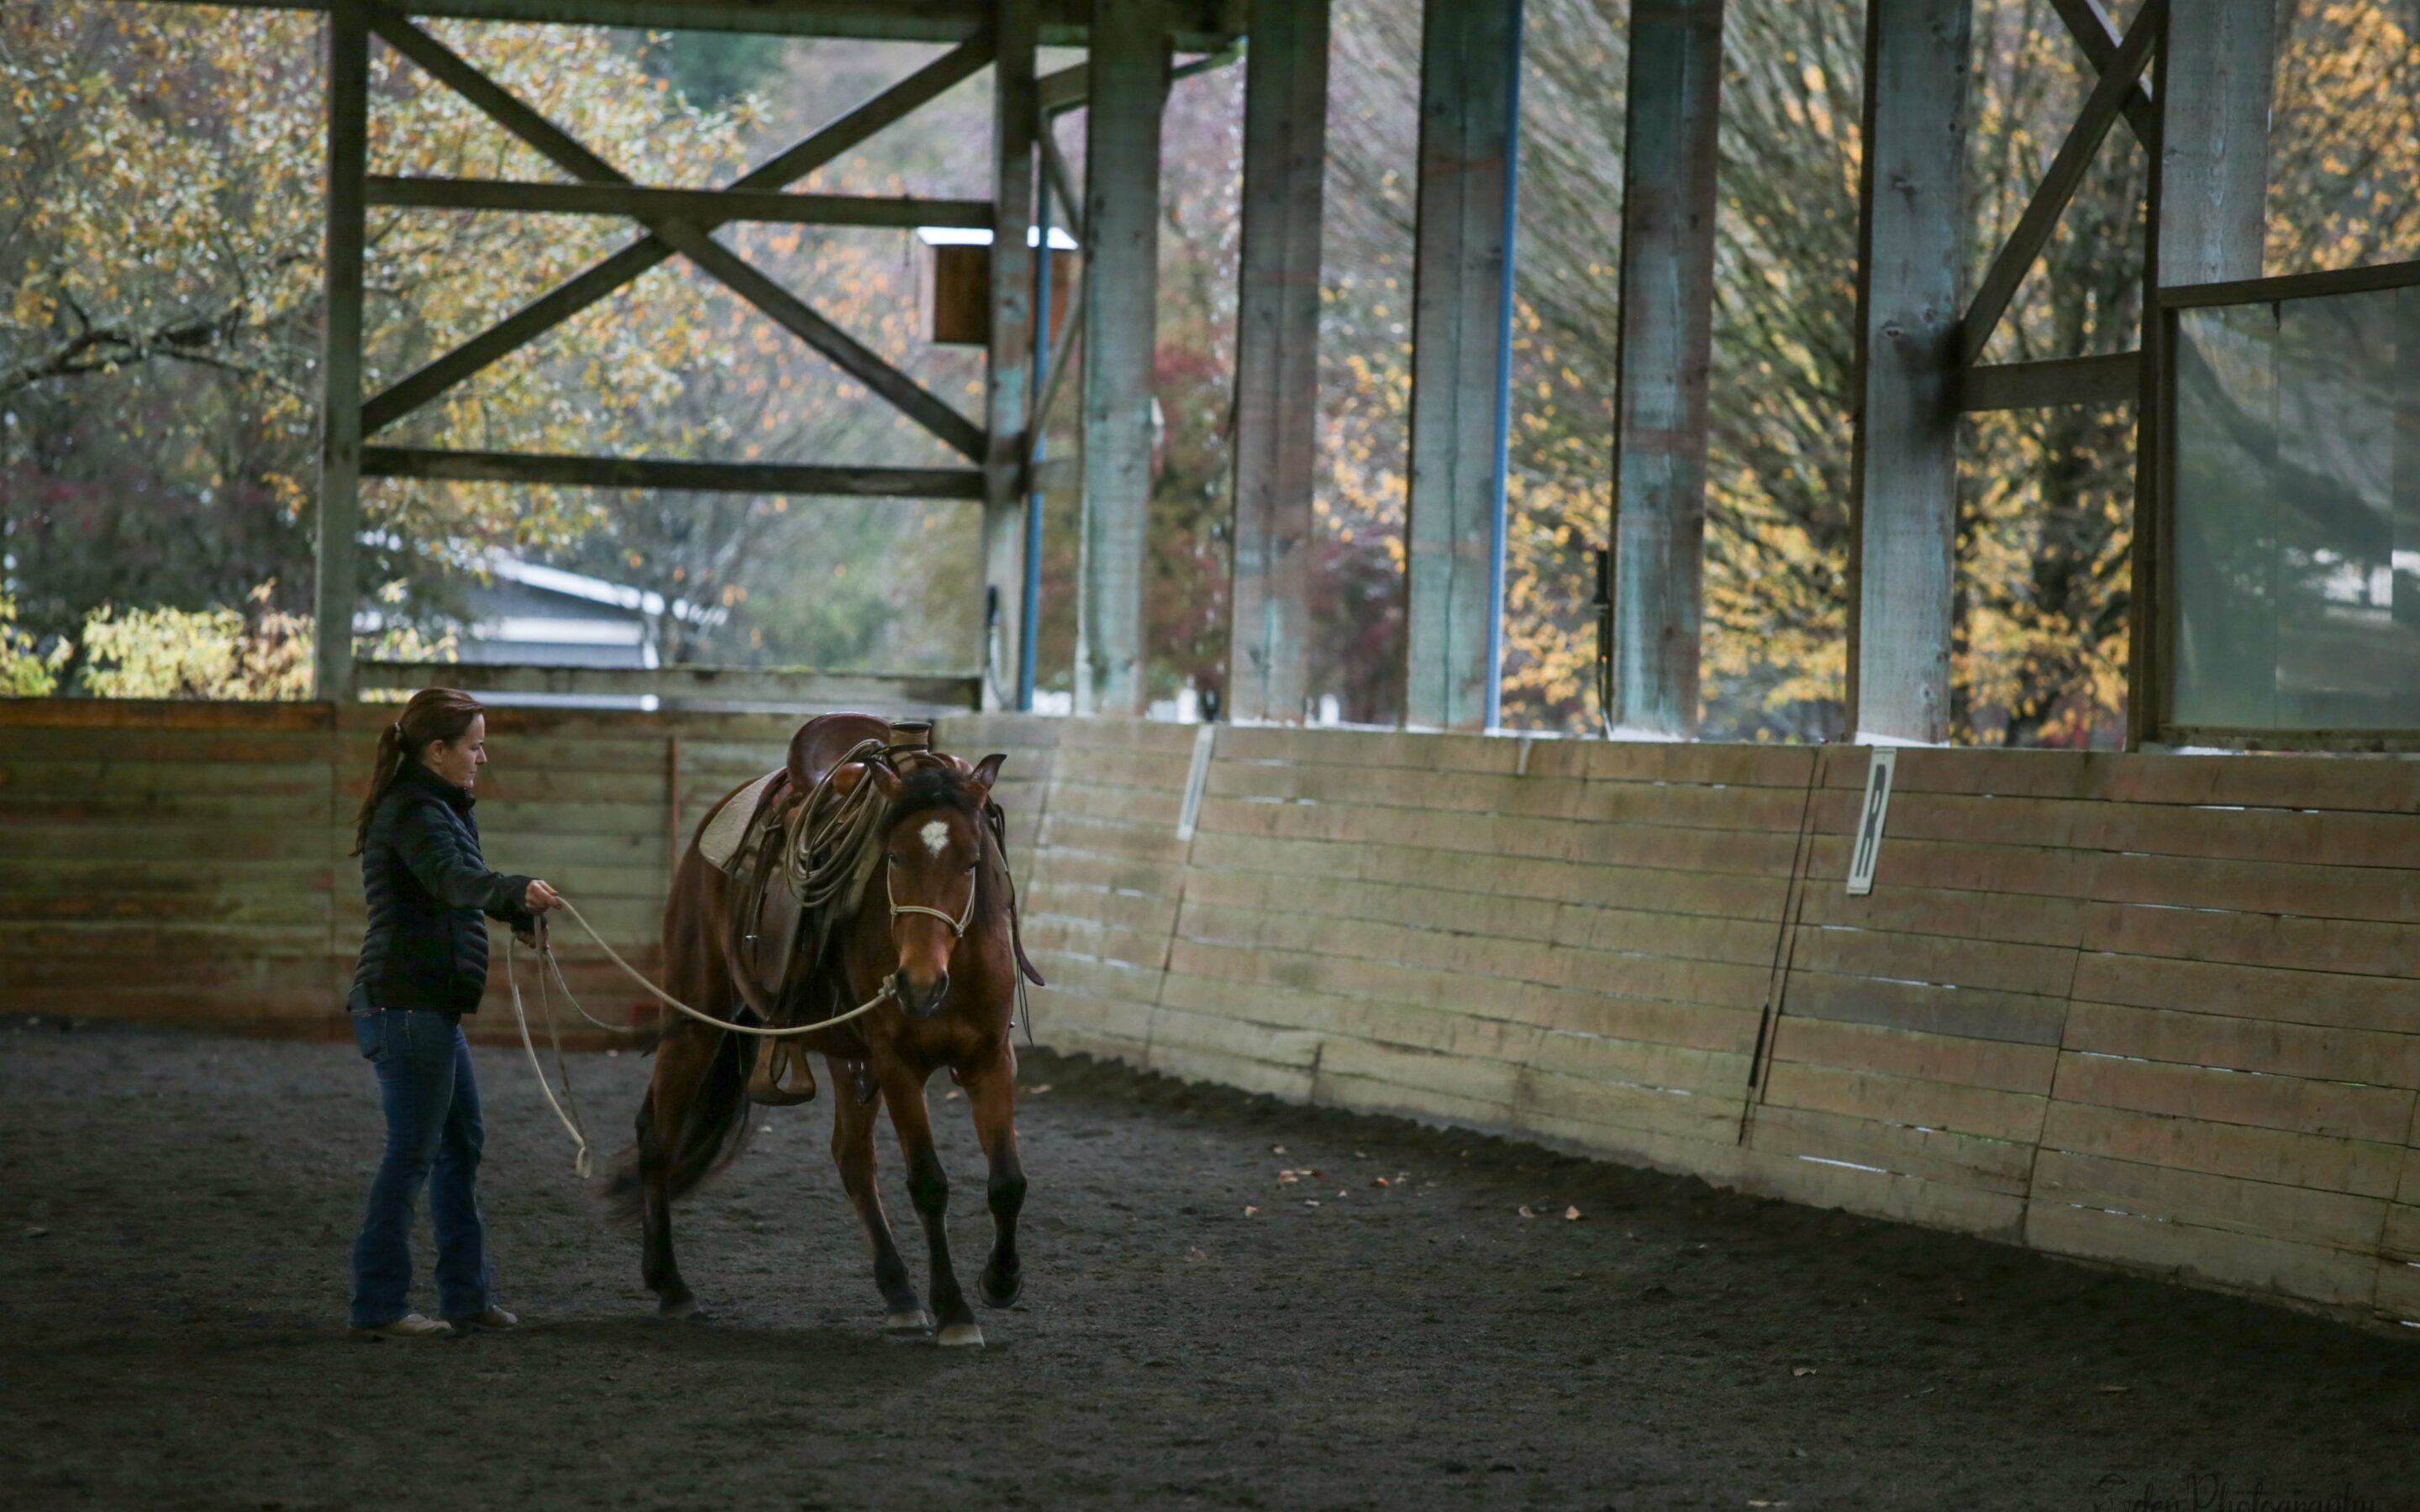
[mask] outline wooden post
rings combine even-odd
[[[1092,245],[1085,276],[1090,291],[1084,320],[1082,639],[1078,674],[1093,690],[1092,707],[1103,713],[1139,715],[1145,707],[1142,591],[1149,527],[1161,118],[1169,83],[1169,41],[1161,0],[1094,0],[1091,36],[1085,225]]]
[[[2131,571],[2128,744],[2132,749],[2156,738],[2168,712],[2171,612],[2164,600],[2167,491],[2162,477],[2168,440],[2164,431],[2169,354],[2157,298],[2161,287],[2256,278],[2262,274],[2275,37],[2274,8],[2265,0],[2209,0],[2168,8],[2156,60],[2157,144],[2150,160],[2134,521]]]
[[[1632,11],[1624,153],[1614,501],[1616,726],[1681,738],[1695,737],[1699,725],[1702,562],[1723,0],[1641,1]]]
[[[1861,167],[1848,694],[1851,731],[1927,744],[1947,739],[1957,486],[1958,343],[1961,327],[1962,194],[1972,0],[1870,0],[1865,43],[1864,157]]]
[[[361,402],[369,26],[366,0],[332,0],[327,25],[328,116],[322,378],[322,447],[316,555],[314,699],[347,702],[354,695],[352,629],[358,581],[359,486],[362,440]]]
[[[1034,250],[1027,243],[1033,218],[1036,126],[1035,50],[1038,29],[1035,0],[1000,0],[995,36],[994,195],[985,471],[984,575],[993,616],[985,627],[984,708],[1014,706],[1020,682],[1026,541],[1024,475],[1031,450],[1032,351],[1033,337]]]
[[[1236,452],[1228,706],[1234,719],[1300,721],[1310,691],[1308,601],[1317,412],[1317,359],[1330,0],[1252,0],[1247,58],[1238,322]]]
[[[1521,9],[1516,0],[1427,0],[1423,26],[1416,226],[1409,489],[1406,524],[1408,565],[1405,721],[1423,728],[1482,730],[1491,718],[1503,497],[1501,455],[1508,374],[1507,329]]]

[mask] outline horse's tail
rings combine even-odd
[[[646,1173],[650,1167],[664,1167],[667,1198],[675,1198],[692,1190],[737,1154],[744,1146],[750,1127],[744,1092],[759,1046],[755,1036],[717,1032],[720,1042],[693,1082],[667,1145],[656,1109],[659,1088],[652,1084],[636,1115],[636,1145],[616,1154],[599,1192],[619,1217],[635,1222],[644,1215]]]

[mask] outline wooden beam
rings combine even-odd
[[[481,481],[540,486],[796,495],[858,496],[929,500],[981,500],[983,474],[975,469],[892,468],[750,463],[384,447],[371,446],[363,450],[362,475],[469,482]]]
[[[315,557],[316,634],[313,697],[323,702],[349,702],[353,696],[352,628],[358,588],[359,486],[362,444],[362,387],[369,54],[368,0],[336,0],[326,23],[328,93],[325,222],[325,314],[322,343],[321,470]]]
[[[989,337],[985,378],[986,449],[984,455],[985,507],[981,550],[986,606],[985,708],[1015,708],[1020,686],[1028,501],[1023,486],[1031,455],[1036,251],[1028,241],[1034,221],[1037,129],[1041,119],[1035,98],[1036,17],[1034,0],[998,0],[993,123],[993,197],[998,222],[989,261]]]
[[[476,693],[534,694],[552,698],[625,700],[651,696],[666,702],[774,705],[806,711],[855,708],[972,708],[978,678],[974,675],[862,673],[807,669],[680,666],[653,669],[514,665],[473,662],[363,661],[356,663],[358,685],[365,689],[407,690],[440,685]]]
[[[2024,409],[2069,406],[2133,405],[2139,396],[2139,351],[2116,354],[1974,366],[1965,369],[1961,378],[1960,408],[1962,412]]]
[[[1947,739],[1953,610],[1960,268],[1972,0],[1871,0],[1867,14],[1860,206],[1849,655],[1849,712],[1852,733],[1935,744]]]
[[[1311,694],[1309,649],[1318,398],[1317,363],[1330,0],[1254,0],[1249,16],[1253,42],[1247,53],[1238,307],[1231,634],[1227,671],[1228,708],[1238,720],[1300,722]]]
[[[2133,749],[2158,739],[2170,712],[2176,613],[2169,603],[2170,438],[2166,429],[2170,356],[2161,292],[2171,287],[2257,278],[2262,270],[2271,112],[2275,63],[2275,9],[2267,0],[2210,0],[2168,11],[2162,28],[2155,94],[2160,105],[2159,148],[2151,153],[2135,502],[2131,574],[2128,741]]]
[[[1693,739],[1699,728],[1702,572],[1719,104],[1724,14],[1722,0],[1635,5],[1631,18],[1621,223],[1614,517],[1615,726]]]
[[[1048,186],[1056,197],[1063,225],[1079,247],[1086,244],[1082,199],[1056,137],[1050,118],[1045,115],[1037,132]]]
[[[1078,712],[1140,715],[1146,702],[1142,602],[1152,488],[1150,431],[1155,373],[1161,127],[1171,54],[1159,0],[1094,0],[1087,136],[1086,223],[1091,253],[1085,275],[1083,428],[1084,486],[1077,691]]]
[[[953,448],[978,460],[984,455],[984,433],[954,409],[712,238],[697,224],[679,221],[650,221],[656,239],[662,240]],[[628,178],[429,35],[392,15],[373,12],[372,28],[392,46],[560,167],[587,182],[628,186]]]
[[[2012,232],[1995,255],[1968,309],[1961,330],[1960,363],[1970,365],[1979,358],[2024,277],[2041,253],[2118,115],[2121,100],[2144,68],[2157,33],[2165,0],[2147,0],[2112,60],[2089,94]]]
[[[994,7],[985,0],[407,0],[394,8],[403,13],[430,17],[519,23],[577,24],[629,29],[708,31],[914,42],[962,42],[989,31]],[[1241,0],[1171,0],[1169,20],[1172,42],[1188,51],[1226,47],[1241,30]],[[1047,46],[1083,46],[1089,30],[1090,0],[1038,0],[1039,39]],[[242,8],[327,10],[332,0],[170,0],[175,3]]]
[[[374,206],[532,213],[617,215],[645,220],[683,220],[695,224],[777,223],[831,226],[918,228],[923,225],[989,230],[994,221],[991,203],[980,200],[784,193],[731,190],[681,190],[603,183],[572,185],[499,180],[374,176],[367,180],[368,202]]]
[[[1502,0],[1426,0],[1423,24],[1416,221],[1409,486],[1405,721],[1419,728],[1479,730],[1490,722],[1499,587],[1497,555],[1504,502],[1499,432],[1507,404],[1506,326],[1521,7]]]
[[[2106,71],[2114,59],[2122,36],[2100,0],[2051,0],[2052,5],[2095,70]],[[2151,82],[2138,78],[2124,97],[2121,107],[2133,135],[2148,150],[2156,139],[2157,115]]]
[[[591,267],[372,398],[364,408],[365,433],[373,434],[676,255],[673,245],[651,235]],[[972,76],[991,61],[988,33],[933,61],[734,182],[735,191],[771,191],[795,182]],[[701,231],[710,231],[721,223],[700,223]]]

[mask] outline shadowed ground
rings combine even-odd
[[[344,1338],[345,1257],[379,1134],[370,1071],[346,1047],[11,1021],[0,1029],[0,1504],[34,1507],[1657,1506],[1866,1507],[2420,1506],[2420,1344],[1986,1243],[1755,1199],[1486,1138],[1296,1108],[1029,1053],[1021,1119],[1031,1177],[1024,1302],[983,1319],[991,1348],[952,1354],[878,1336],[878,1299],[828,1157],[825,1105],[762,1113],[752,1149],[677,1213],[684,1264],[713,1321],[660,1324],[637,1279],[637,1236],[606,1227],[517,1052],[477,1051],[489,1130],[485,1190],[504,1299],[536,1326],[459,1344],[362,1346]],[[953,1235],[969,1286],[988,1231],[971,1130],[940,1079],[932,1093],[954,1180]],[[623,1144],[648,1062],[580,1056],[574,1079],[600,1145]],[[911,1257],[923,1253],[886,1135],[884,1191]]]

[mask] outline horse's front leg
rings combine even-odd
[[[858,1100],[845,1068],[836,1059],[827,1056],[827,1067],[835,1090],[832,1154],[845,1191],[860,1218],[872,1257],[876,1280],[886,1303],[885,1329],[895,1334],[920,1334],[930,1330],[934,1320],[923,1311],[907,1267],[899,1252],[882,1207],[876,1177],[875,1106]]]
[[[954,1271],[946,1235],[947,1177],[934,1143],[923,1086],[924,1073],[894,1062],[882,1074],[883,1092],[907,1165],[908,1190],[928,1239],[930,1299],[939,1326],[938,1342],[944,1347],[980,1346],[985,1340]]]
[[[976,1131],[988,1163],[987,1197],[995,1227],[995,1242],[988,1260],[979,1277],[979,1290],[986,1304],[996,1307],[1011,1306],[1022,1290],[1021,1264],[1016,1246],[1016,1225],[1028,1185],[1019,1156],[1015,1122],[1015,1060],[1013,1052],[1004,1042],[996,1059],[964,1079]]]

